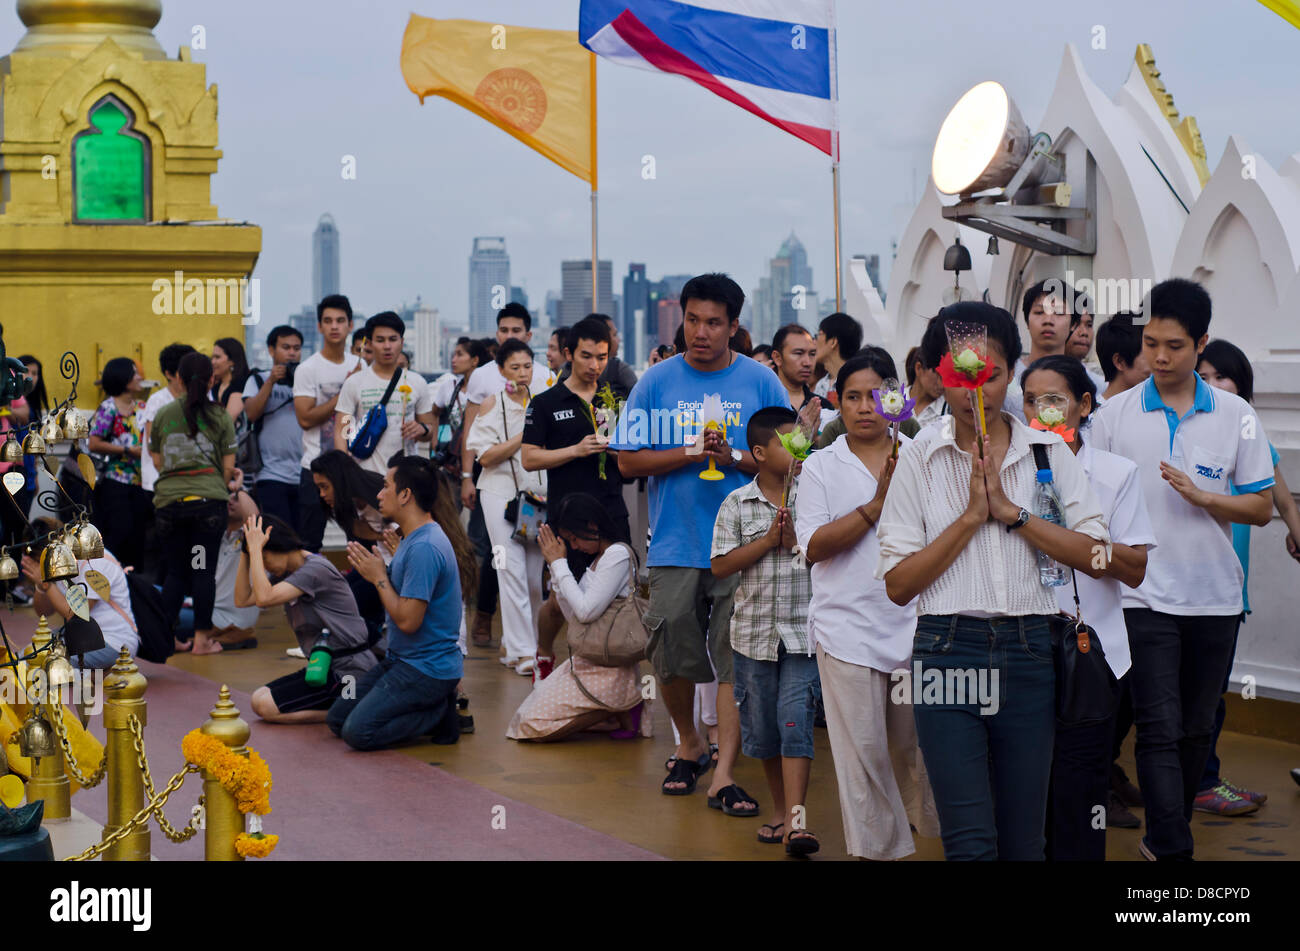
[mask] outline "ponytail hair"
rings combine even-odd
[[[210,357],[198,352],[192,352],[182,358],[179,365],[178,372],[186,391],[183,400],[183,413],[189,428],[191,439],[198,435],[200,416],[209,416],[215,405],[210,398],[209,389],[213,372]]]

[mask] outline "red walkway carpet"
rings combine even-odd
[[[493,792],[398,752],[355,753],[331,735],[326,725],[282,726],[266,724],[251,715],[248,695],[234,692],[232,698],[254,730],[249,743],[267,760],[273,774],[272,813],[264,819],[264,831],[280,835],[280,843],[269,860],[647,860],[659,856]],[[183,735],[203,722],[216,699],[219,685],[174,667],[139,662],[149,682],[146,745],[155,785],[160,788],[181,766],[180,742]],[[181,845],[170,843],[155,825],[152,830],[152,853],[162,860],[202,860],[202,834]],[[198,775],[190,775],[164,811],[177,828],[185,824],[202,788]],[[105,821],[107,800],[104,786],[74,795],[73,806],[98,822]],[[101,719],[91,720],[91,731],[103,738]]]

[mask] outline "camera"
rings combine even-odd
[[[293,387],[296,368],[300,365],[298,361],[285,363],[285,374],[282,383],[287,386]]]

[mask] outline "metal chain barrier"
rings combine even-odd
[[[100,784],[105,778],[107,774],[108,753],[106,747],[100,764],[88,778],[81,772],[76,758],[72,750],[67,730],[64,722],[62,705],[55,703],[45,703],[48,712],[64,754],[65,762],[73,778],[84,788],[92,788]]]
[[[161,810],[168,797],[180,787],[189,773],[198,772],[199,767],[188,763],[180,772],[174,775],[158,796],[142,807],[128,823],[107,837],[101,842],[89,847],[77,855],[69,857],[64,861],[82,861],[97,857],[108,848],[132,832],[148,820],[149,816],[156,813],[161,816]]]
[[[128,716],[128,723],[142,776],[146,796],[152,801],[157,798],[144,747],[143,728],[139,718],[133,713]],[[199,831],[197,816],[193,816],[183,831],[178,831],[166,818],[162,810],[160,801],[155,812],[159,826],[169,840],[176,843],[188,841]],[[201,794],[198,802],[199,806],[205,806],[205,797]]]

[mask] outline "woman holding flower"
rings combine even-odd
[[[942,309],[921,340],[926,364],[940,367],[953,423],[929,426],[902,449],[877,527],[881,558],[876,572],[893,604],[905,606],[917,598],[918,620],[912,651],[913,676],[933,688],[913,707],[919,741],[937,804],[946,857],[953,860],[1042,860],[1055,722],[1055,678],[1049,618],[1058,612],[1055,593],[1039,581],[1038,552],[1094,578],[1105,574],[1111,543],[1104,516],[1079,462],[1057,435],[1033,430],[1002,410],[1012,367],[1021,350],[1018,332],[1008,312],[983,302],[963,302]],[[1037,469],[1032,445],[1045,446],[1065,524],[1033,516]],[[971,374],[972,387],[944,373]],[[949,339],[962,343],[954,353]]]
[[[515,526],[506,516],[507,506],[522,492],[546,495],[545,471],[527,471],[522,464],[521,451],[533,364],[532,350],[519,338],[510,338],[501,345],[495,360],[506,383],[505,391],[485,398],[467,436],[466,449],[474,452],[483,468],[476,484],[493,550],[501,597],[503,657],[500,661],[522,675],[532,676],[537,648],[537,614],[543,601],[542,584],[543,556],[534,539],[523,543],[514,537]]]
[[[896,467],[894,428],[902,421],[886,415],[885,403],[897,418],[907,412],[907,400],[898,405],[886,383],[896,376],[893,358],[881,348],[868,346],[842,365],[835,386],[846,431],[827,448],[812,454],[803,465],[795,527],[797,539],[811,567],[812,595],[808,621],[815,648],[849,854],[872,860],[895,860],[915,852],[909,821],[928,836],[938,834],[910,705],[891,702],[895,670],[909,667],[916,620],[914,601],[897,605],[889,599],[883,582],[872,578],[880,554],[876,531]],[[910,697],[910,681],[904,675],[902,686]]]

